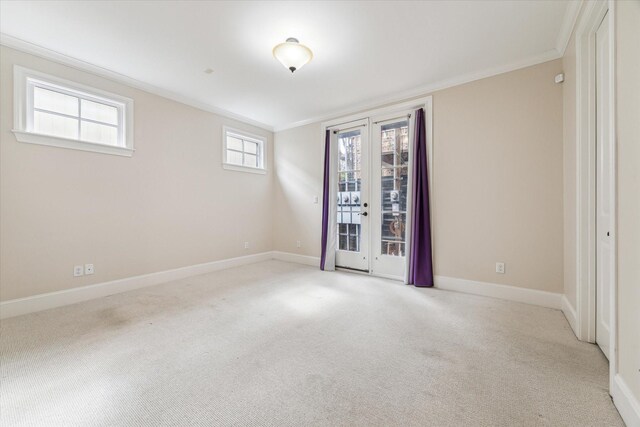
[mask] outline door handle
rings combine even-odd
[[[368,213],[367,212],[363,212],[362,215],[362,216],[366,216],[364,217],[368,216]]]

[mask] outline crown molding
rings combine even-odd
[[[577,21],[578,16],[583,4],[584,0],[571,0],[567,5],[562,25],[557,38],[556,45],[556,49],[563,57]]]
[[[296,122],[274,126],[274,132],[277,132],[318,122],[322,122],[380,107],[389,104],[412,100],[414,98],[423,97],[437,91],[513,71],[542,63],[561,58],[562,56],[556,49],[551,50],[517,61],[504,65],[439,81],[431,84],[407,91],[395,94],[393,96],[381,97],[376,100],[356,105],[347,109],[340,110]]]
[[[57,52],[0,32],[0,45],[30,54],[83,71],[91,73],[131,87],[136,88],[184,104],[272,132],[277,132],[313,123],[325,121],[386,105],[424,96],[437,91],[535,65],[560,58],[562,54],[558,50],[554,49],[507,64],[443,80],[389,96],[379,98],[373,101],[357,104],[349,108],[335,111],[299,121],[273,126],[184,96],[95,65]],[[583,0],[571,1],[567,9],[563,26],[564,30],[569,16],[573,16],[568,33],[570,37],[579,10]]]
[[[175,93],[110,70],[60,53],[52,50],[14,37],[4,33],[0,33],[0,44],[7,47],[86,72],[156,95],[187,105],[231,119],[235,120],[272,132],[274,131],[273,126],[252,119],[188,97]]]

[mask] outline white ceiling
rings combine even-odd
[[[147,84],[188,102],[241,116],[277,129],[298,122],[325,118],[332,114],[418,94],[417,90],[445,82],[559,57],[571,8],[568,1],[539,1],[483,1],[281,2],[130,1],[42,2],[0,2],[0,31],[4,34],[106,69]],[[271,48],[289,37],[295,37],[314,51],[314,60],[292,75],[272,56]],[[208,68],[215,70],[210,75],[203,72]]]

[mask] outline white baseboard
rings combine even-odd
[[[272,258],[277,260],[307,265],[318,267],[320,266],[320,257],[309,256],[279,251],[272,251]]]
[[[0,319],[26,314],[76,303],[184,278],[220,270],[273,259],[318,267],[320,262],[320,257],[309,256],[278,251],[271,251],[257,254],[211,262],[116,280],[97,284],[6,301],[0,303]],[[492,297],[558,309],[563,307],[561,294],[497,284],[440,276],[435,276],[435,286],[441,289]]]
[[[561,309],[574,333],[578,338],[578,334],[577,325],[578,327],[577,318],[577,314],[575,309],[569,301],[566,296],[567,295],[562,295],[561,304]]]
[[[442,289],[477,295],[486,296],[513,301],[546,307],[556,309],[562,309],[562,294],[531,289],[455,278],[442,276],[435,276],[435,287]],[[273,258],[278,260],[315,266],[319,266],[320,258],[278,251],[273,251]],[[397,281],[398,277],[389,277]]]
[[[440,289],[496,298],[535,305],[556,309],[561,309],[561,294],[525,288],[463,279],[441,276],[435,276],[435,287]]]
[[[272,252],[265,252],[261,253],[216,261],[132,277],[96,284],[6,301],[0,303],[0,319],[12,317],[76,303],[158,284],[225,269],[269,260],[273,258]]]
[[[618,373],[612,383],[612,388],[611,393],[614,403],[627,427],[640,427],[640,403],[637,396],[636,398]]]

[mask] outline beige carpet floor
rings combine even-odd
[[[432,289],[418,289],[387,280],[345,273],[324,273],[309,267],[273,261],[204,275],[61,308],[1,321],[0,425],[55,426],[216,426],[220,425],[259,426],[620,426],[622,421],[607,394],[607,362],[596,346],[577,341],[561,312],[528,305]]]

